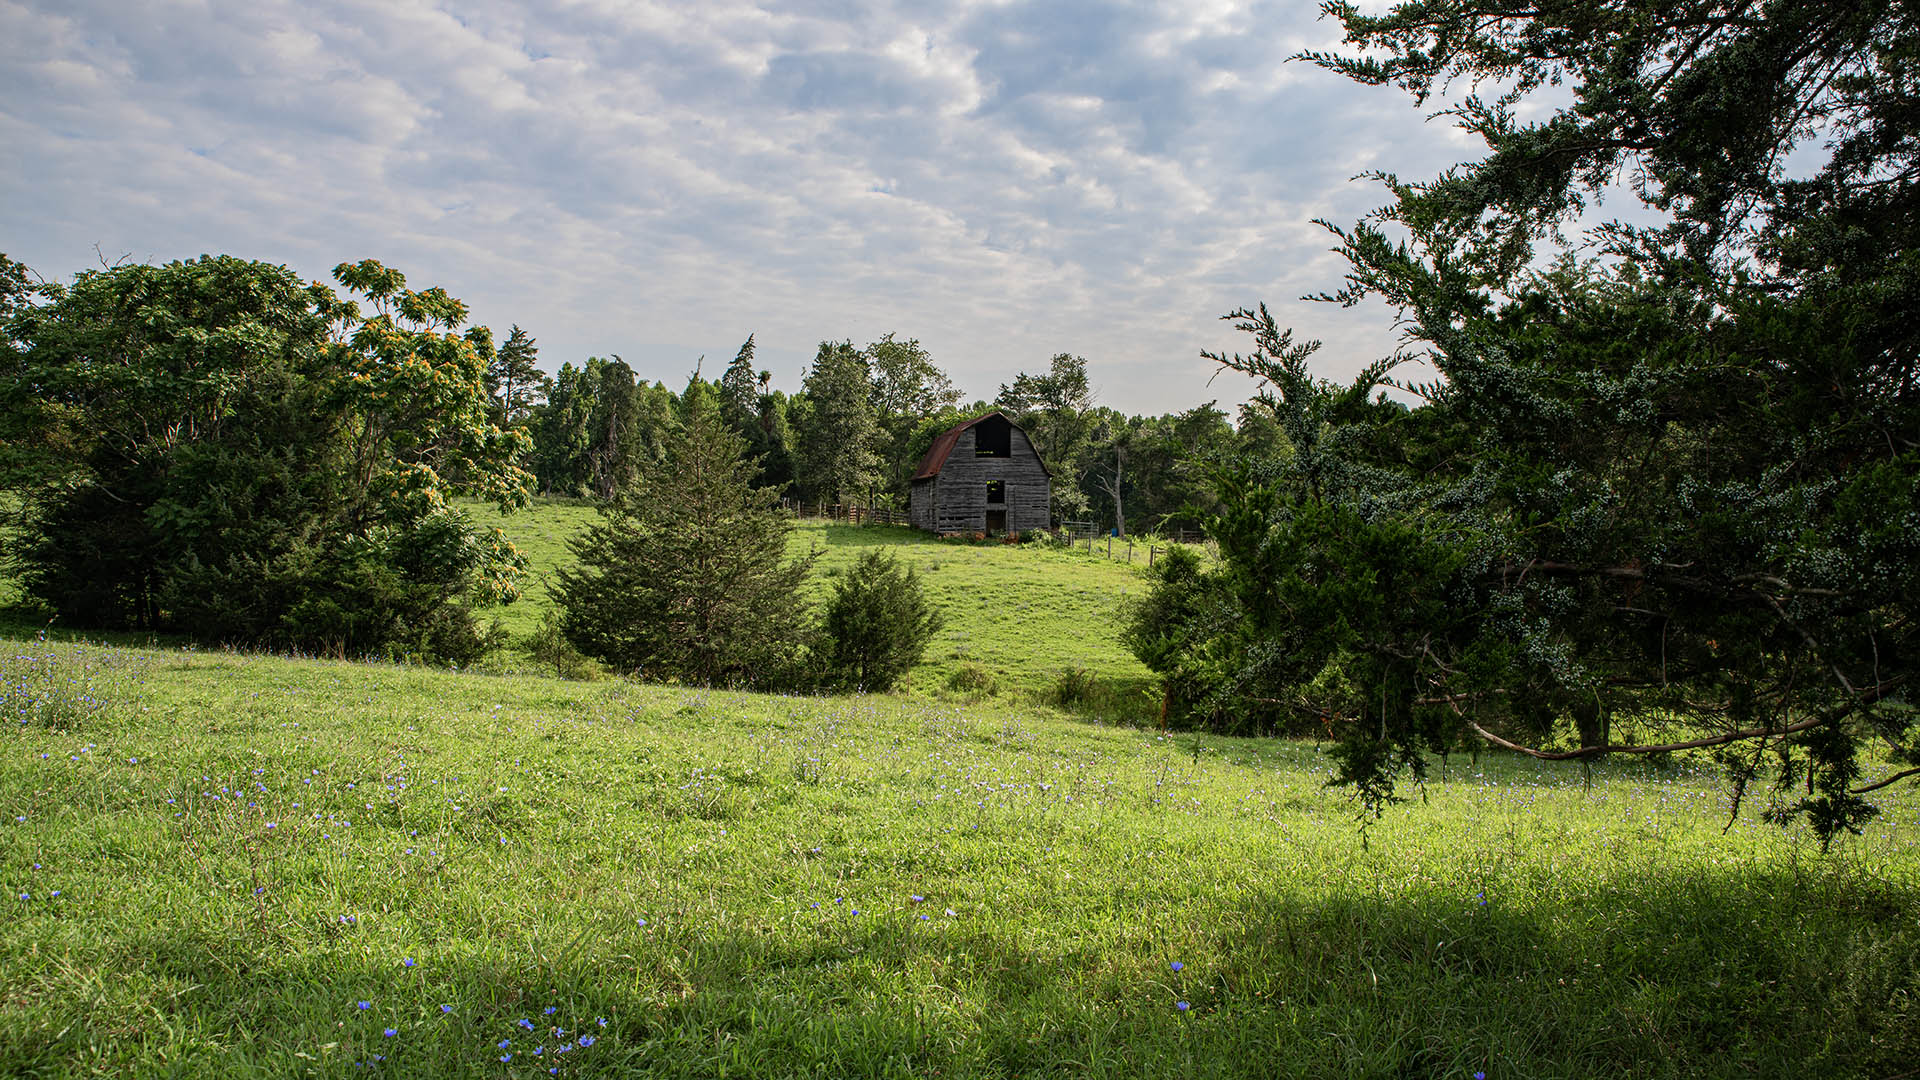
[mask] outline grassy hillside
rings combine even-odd
[[[1003,691],[1046,687],[1069,667],[1092,672],[1133,716],[1150,713],[1159,703],[1147,689],[1148,673],[1119,641],[1115,615],[1123,598],[1145,587],[1146,550],[1139,550],[1134,566],[1102,555],[1035,546],[977,545],[945,541],[902,527],[858,527],[809,521],[796,527],[789,543],[795,556],[819,552],[811,592],[823,603],[833,580],[868,547],[885,546],[918,571],[929,594],[949,620],[914,676],[915,689],[923,693],[944,687],[955,671],[970,664],[983,669]],[[469,507],[482,523],[501,528],[529,557],[532,571],[522,601],[488,613],[518,637],[530,631],[552,604],[548,589],[554,568],[573,561],[565,542],[599,518],[590,505],[547,502],[504,518],[486,507]]]
[[[1114,617],[1125,597],[1146,587],[1144,547],[1133,565],[1103,555],[1034,546],[979,545],[942,541],[903,527],[856,527],[813,521],[799,523],[788,542],[794,556],[818,552],[809,594],[823,604],[835,578],[869,546],[886,546],[919,572],[927,591],[949,620],[912,677],[910,689],[916,696],[1023,699],[1052,686],[1063,672],[1078,669],[1092,675],[1098,691],[1091,711],[1107,717],[1141,719],[1155,715],[1159,702],[1150,689],[1149,672],[1121,645]],[[465,507],[481,524],[500,528],[529,556],[530,570],[520,602],[479,613],[517,639],[533,631],[553,605],[549,590],[555,567],[573,562],[567,541],[599,519],[591,504],[541,500],[529,509],[505,516],[478,502]],[[26,618],[15,582],[0,572],[0,636],[30,634],[41,628],[38,618]],[[977,668],[992,681],[987,691],[954,692],[947,687],[951,676],[963,668]],[[497,672],[529,672],[535,667],[525,656],[510,648],[488,659],[483,668]],[[115,634],[108,638],[123,645],[152,641],[151,635]]]
[[[1725,801],[1711,779],[1682,767],[1555,768],[1496,756],[1447,762],[1422,803],[1400,808],[1361,841],[1345,798],[1324,788],[1329,763],[1313,745],[1179,737],[1079,722],[1031,708],[892,698],[799,699],[180,651],[93,650],[15,643],[0,660],[7,714],[0,736],[0,866],[12,916],[0,924],[0,1075],[353,1076],[1201,1076],[1508,1077],[1893,1076],[1920,1062],[1920,806],[1910,789],[1892,795],[1889,815],[1830,855],[1745,813],[1723,837]]]

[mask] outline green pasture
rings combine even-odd
[[[1000,695],[1049,688],[1065,670],[1082,669],[1098,680],[1112,709],[1130,716],[1151,715],[1159,704],[1149,689],[1149,674],[1120,641],[1116,616],[1123,599],[1146,588],[1147,547],[1138,545],[1132,565],[1124,559],[1124,543],[1110,559],[1101,545],[1093,551],[1038,545],[977,544],[946,540],[903,527],[854,526],[811,520],[798,523],[788,542],[795,557],[818,553],[809,593],[820,604],[830,595],[831,582],[868,547],[883,546],[916,571],[948,621],[911,680],[916,693],[944,692],[955,672],[970,666],[985,672]],[[527,555],[530,566],[521,601],[483,613],[517,637],[530,633],[553,603],[548,589],[555,568],[573,562],[566,541],[598,521],[598,513],[588,504],[545,502],[505,517],[483,505],[467,507],[481,524],[499,528]]]
[[[1088,722],[1024,704],[890,697],[793,698],[196,651],[115,649],[12,641],[3,657],[5,730],[0,732],[0,875],[12,916],[0,924],[0,1076],[1485,1077],[1897,1076],[1920,1060],[1920,802],[1909,787],[1887,792],[1880,821],[1824,856],[1809,838],[1763,825],[1753,804],[1731,825],[1716,778],[1692,761],[1559,768],[1493,755],[1436,762],[1436,781],[1362,835],[1347,797],[1324,787],[1330,760],[1313,744],[1182,736]]]

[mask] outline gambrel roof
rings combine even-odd
[[[938,474],[961,436],[966,430],[983,422],[998,417],[1027,438],[1028,447],[1034,447],[1031,438],[1020,425],[1016,424],[999,409],[957,424],[940,434],[920,461],[912,477],[914,481],[930,479]],[[1034,458],[1045,474],[1051,478],[1051,472],[1034,448]]]

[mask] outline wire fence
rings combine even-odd
[[[1205,546],[1212,550],[1212,544],[1202,531],[1182,529],[1137,540],[1134,536],[1120,536],[1111,531],[1102,531],[1091,521],[1062,521],[1057,529],[1051,530],[1056,541],[1071,550],[1082,550],[1131,564],[1138,558],[1151,567],[1174,545]],[[890,508],[783,498],[782,503],[799,518],[857,525],[867,524],[909,526],[907,512]]]

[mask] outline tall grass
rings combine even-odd
[[[1712,772],[1686,763],[1559,768],[1495,755],[1438,763],[1423,804],[1398,809],[1361,839],[1349,801],[1324,786],[1331,763],[1314,745],[1153,735],[990,699],[790,698],[227,655],[135,653],[125,709],[76,731],[20,724],[0,736],[0,864],[12,917],[0,924],[0,1075],[803,1076],[1495,1077],[1896,1075],[1920,1058],[1920,802],[1899,790],[1881,821],[1831,854],[1743,813],[1724,837],[1726,804]]]
[[[124,651],[49,641],[43,630],[27,641],[0,641],[0,725],[74,732],[126,708],[136,696],[143,666]]]

